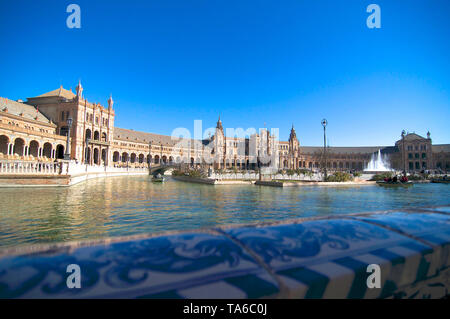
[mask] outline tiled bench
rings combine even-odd
[[[314,219],[289,220],[278,223],[233,227],[226,227],[149,237],[138,236],[131,238],[113,239],[88,243],[77,243],[32,247],[24,251],[4,252],[0,260],[0,298],[266,298],[441,298],[449,294],[450,282],[450,207],[435,207],[422,209],[348,215]],[[81,270],[81,289],[68,289],[66,283],[67,275],[66,269],[69,264],[78,264]],[[381,269],[381,288],[368,288],[366,282],[369,275],[366,268],[370,264],[378,264]]]

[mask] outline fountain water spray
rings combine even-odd
[[[391,171],[391,169],[388,164],[382,156],[381,153],[380,148],[377,153],[372,154],[372,156],[370,161],[364,171],[370,171],[374,172],[379,171]]]

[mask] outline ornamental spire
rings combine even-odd
[[[110,94],[110,96],[108,100],[108,108],[110,109],[114,108],[113,107],[114,102],[112,98],[112,94]]]
[[[81,80],[79,80],[79,82],[76,88],[77,97],[82,98],[82,96],[83,88],[81,84]]]

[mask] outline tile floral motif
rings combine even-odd
[[[135,297],[184,297],[177,291],[197,287],[197,297],[208,298],[208,291],[200,289],[204,285],[209,285],[219,282],[227,283],[232,295],[243,297],[263,297],[264,293],[273,294],[278,291],[277,285],[271,277],[245,252],[241,248],[226,237],[218,235],[195,233],[116,243],[105,247],[101,246],[79,248],[71,254],[42,254],[5,258],[0,261],[0,298],[23,297],[118,297],[122,296]],[[82,289],[68,289],[66,285],[66,267],[70,264],[79,264],[82,275]],[[245,276],[246,280],[237,280]]]
[[[249,226],[193,232],[79,247],[68,244],[57,249],[0,258],[0,298],[213,298],[250,298],[273,297],[304,298],[364,298],[441,297],[449,291],[448,271],[450,266],[449,225],[450,214],[416,212],[394,212],[356,216],[340,216],[335,218],[304,221],[300,220],[285,225]],[[382,276],[382,288],[373,290],[367,287],[367,267],[370,263],[380,265]],[[70,264],[78,264],[81,269],[81,289],[68,289],[66,283],[66,267]]]
[[[295,265],[304,265],[319,259],[324,260],[330,260],[349,255],[354,251],[359,252],[369,251],[379,246],[386,246],[410,240],[386,229],[355,220],[334,219],[330,220],[307,221],[303,223],[264,227],[249,227],[226,230],[230,236],[234,237],[247,247],[258,254],[271,268],[278,269]]]
[[[227,230],[228,234],[256,253],[267,265],[273,269],[279,278],[288,288],[291,293],[291,297],[302,298],[341,298],[388,297],[401,287],[411,284],[426,276],[430,265],[429,256],[434,251],[430,247],[389,229],[359,220],[341,218],[337,219],[307,221],[300,224],[292,224],[275,226],[238,228]],[[379,264],[384,280],[384,289],[376,291],[369,291],[367,285],[367,266],[372,263]]]

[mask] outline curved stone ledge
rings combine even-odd
[[[100,240],[88,242],[33,246],[23,249],[3,250],[0,260],[0,298],[7,298],[372,298],[442,298],[450,293],[450,207],[432,207],[420,209],[334,216],[293,220],[255,225],[221,227],[196,231],[167,233],[156,236],[138,236]],[[66,283],[68,274],[66,269],[72,263],[81,267],[81,289],[68,289]],[[378,264],[381,270],[381,288],[368,288],[366,282],[369,275],[366,268],[370,264]]]

